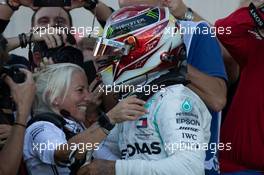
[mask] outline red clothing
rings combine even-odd
[[[253,20],[250,16],[248,7],[239,9],[226,18],[216,21],[216,27],[232,27],[231,29],[232,33],[230,35],[226,34],[222,35],[218,34],[218,38],[236,60],[240,66],[241,72],[240,82],[224,123],[221,130],[221,142],[226,143],[231,143],[232,150],[228,151],[222,151],[220,154],[220,164],[222,172],[229,172],[249,169],[254,170],[264,170],[264,40],[259,39],[254,31],[255,24]],[[262,12],[262,16],[264,20],[264,15]]]

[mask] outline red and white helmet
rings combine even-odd
[[[97,44],[94,50],[94,56],[96,56],[100,74],[104,83],[108,85],[119,84],[133,84],[133,81],[138,81],[143,75],[157,73],[163,70],[166,70],[172,67],[175,67],[177,62],[165,61],[161,58],[165,55],[176,55],[183,42],[175,18],[170,13],[168,8],[164,7],[155,7],[143,5],[136,5],[122,8],[113,14],[108,20],[102,37],[98,39]]]

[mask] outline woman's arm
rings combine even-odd
[[[119,102],[114,108],[110,110],[107,114],[111,123],[116,124],[114,123],[119,123],[125,121],[130,121],[135,120],[140,116],[145,115],[146,111],[143,106],[145,102],[136,98],[135,96],[131,96]],[[93,149],[95,149],[99,144],[107,135],[102,127],[97,122],[83,132],[77,135],[70,139],[67,143],[69,145],[86,144],[93,145]],[[64,145],[60,145],[56,150],[54,154],[55,161],[60,162],[64,162],[64,161],[69,159],[69,155],[71,154],[72,150],[63,150]],[[83,149],[78,151],[74,158],[80,159],[84,155],[83,153],[88,150],[83,151]]]

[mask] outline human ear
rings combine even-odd
[[[52,103],[52,106],[57,107],[59,107],[61,105],[62,101],[62,99],[60,97],[56,97]]]

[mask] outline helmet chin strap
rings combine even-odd
[[[130,80],[130,85],[128,86],[135,86],[133,87],[139,86],[144,87],[142,86],[148,85],[149,81],[150,83],[149,74],[144,74],[144,75],[137,77],[133,82],[132,80],[132,84]],[[119,95],[118,99],[121,100],[129,96],[135,95],[137,94],[133,91],[130,91],[126,92],[119,92],[118,97]],[[157,76],[158,75],[154,76],[157,77]]]

